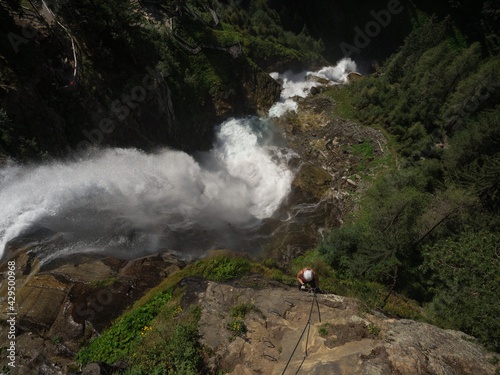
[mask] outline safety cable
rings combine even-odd
[[[321,323],[321,317],[319,305],[317,298],[316,293],[314,293],[314,299],[316,302],[317,307],[318,311],[319,322]]]
[[[321,321],[321,317],[320,313],[319,304],[317,300],[316,294],[314,291],[314,294],[309,315],[308,320],[298,340],[282,373],[282,375],[284,375],[286,370],[287,369],[290,362],[307,328],[308,328],[308,331],[306,341],[305,354],[301,363],[295,374],[298,374],[308,354],[307,352],[309,333],[310,332],[311,320],[312,311],[315,303],[315,301],[318,309],[319,321],[320,323]]]
[[[296,370],[295,375],[297,375],[299,372],[306,358],[306,356],[304,356],[298,368],[297,367],[297,372]]]

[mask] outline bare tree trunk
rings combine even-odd
[[[398,266],[395,266],[394,271],[394,273],[392,277],[393,278],[393,282],[389,289],[388,293],[385,297],[383,301],[382,308],[385,308],[386,305],[388,300],[394,289],[397,282],[397,280]]]

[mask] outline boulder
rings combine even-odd
[[[76,256],[69,260],[59,259],[52,263],[42,265],[34,252],[28,246],[17,251],[14,259],[16,263],[16,303],[17,353],[18,361],[15,374],[32,373],[39,370],[44,374],[56,374],[69,373],[74,364],[76,354],[80,348],[84,336],[96,335],[103,330],[129,306],[149,289],[155,286],[166,277],[179,269],[183,265],[170,255],[156,255],[128,261],[114,258],[96,259],[92,257]],[[0,279],[0,298],[5,301],[7,294],[7,277]],[[5,348],[8,343],[5,326],[1,326],[3,333],[0,337],[0,346]],[[96,374],[105,374],[108,368],[102,365],[88,367],[90,371],[102,371]],[[0,272],[5,273],[8,267],[5,260],[0,266]],[[0,317],[4,322],[8,317],[5,309],[0,312]]]
[[[241,375],[260,373],[277,375],[284,373],[301,373],[314,375],[327,374],[375,374],[384,375],[393,373],[404,375],[427,374],[495,374],[495,368],[493,364],[500,359],[498,354],[490,353],[461,332],[446,330],[425,323],[402,319],[391,319],[379,313],[374,314],[364,311],[357,300],[330,294],[315,294],[301,292],[296,289],[282,285],[272,285],[257,289],[247,287],[253,283],[251,276],[238,281],[238,286],[207,282],[202,291],[197,284],[198,303],[201,307],[200,332],[203,343],[215,353],[210,360],[212,367],[221,366],[228,374]],[[230,314],[231,308],[244,303],[251,307],[242,319],[247,329],[243,332],[238,333],[228,329],[233,318]]]

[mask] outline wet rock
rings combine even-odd
[[[157,255],[129,261],[112,258],[93,259],[92,257],[76,257],[81,263],[68,263],[62,260],[41,266],[39,260],[30,249],[20,249],[15,259],[16,265],[16,319],[18,356],[21,360],[16,374],[26,374],[43,368],[44,374],[60,374],[67,373],[74,362],[75,356],[81,346],[81,341],[84,335],[91,334],[96,335],[104,329],[129,306],[149,289],[180,268],[183,264],[170,255]],[[0,299],[5,302],[7,294],[7,277],[0,279]],[[0,347],[7,344],[7,333],[0,336]],[[0,273],[5,274],[7,269],[6,260],[0,267]],[[6,311],[2,310],[0,316],[4,322],[7,318]]]
[[[104,363],[91,363],[86,366],[85,367],[82,372],[82,375],[112,375],[114,372],[114,368],[111,366]]]
[[[359,172],[360,157],[352,152],[352,145],[367,142],[373,146],[374,156],[382,156],[387,142],[380,131],[359,125],[350,120],[339,118],[336,113],[336,102],[328,95],[323,93],[329,90],[341,90],[341,87],[325,88],[320,93],[302,99],[299,103],[297,111],[273,120],[282,131],[289,146],[301,157],[296,160],[301,163],[297,168],[297,173],[292,185],[292,190],[279,213],[283,217],[289,217],[287,224],[275,223],[270,238],[264,246],[265,251],[282,265],[300,255],[307,249],[313,248],[322,239],[321,228],[330,228],[340,225],[344,216],[352,210],[354,204],[350,194],[354,190],[363,190],[366,186],[363,176],[371,174],[369,163],[363,160],[366,170]],[[309,219],[303,220],[305,211]]]
[[[54,241],[60,237],[61,235],[47,228],[39,226],[34,226],[17,237],[13,239],[6,244],[5,251],[8,256],[14,256],[17,252],[30,247],[31,246]]]
[[[347,75],[348,82],[352,82],[363,79],[364,77],[360,73],[354,72],[352,72]]]
[[[80,283],[89,283],[93,281],[106,279],[110,277],[113,273],[111,267],[104,264],[102,260],[98,260],[90,263],[85,263],[76,265],[74,264],[66,264],[59,267],[49,272],[53,275],[58,275],[63,277],[67,282]]]
[[[301,194],[306,199],[313,197],[317,200],[322,198],[328,189],[328,185],[332,179],[331,175],[316,165],[307,163],[303,165],[300,169],[293,182],[293,186],[299,190],[296,194]]]
[[[349,178],[346,178],[346,182],[351,186],[355,188],[359,185],[356,182]]]
[[[56,276],[45,274],[36,275],[29,279],[23,287],[19,288],[17,295],[18,305],[17,304],[19,325],[27,330],[45,330],[51,327],[58,315],[61,307],[71,286],[63,281],[58,280]]]

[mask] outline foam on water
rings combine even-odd
[[[272,128],[266,120],[254,118],[228,120],[218,127],[215,144],[212,150],[193,157],[185,153],[165,148],[155,153],[148,154],[135,149],[113,149],[95,150],[75,161],[55,162],[32,166],[23,166],[9,161],[0,170],[0,258],[9,241],[35,228],[46,228],[62,237],[62,247],[42,246],[43,262],[64,255],[91,252],[107,252],[112,254],[142,251],[148,253],[168,248],[172,250],[231,246],[237,238],[242,239],[249,229],[257,227],[262,220],[274,214],[290,191],[293,173],[287,166],[293,152],[275,145]],[[319,85],[318,78],[336,84],[346,82],[347,73],[356,70],[355,62],[344,58],[332,67],[325,67],[316,72],[270,74],[273,78],[281,81],[283,85],[280,101],[269,110],[270,117],[278,117],[289,111],[297,111],[297,104],[294,98],[307,96],[312,88]]]
[[[338,62],[335,66],[328,66],[314,72],[307,72],[295,73],[288,71],[281,74],[274,72],[270,74],[273,79],[281,81],[283,86],[279,102],[275,103],[269,110],[269,117],[280,117],[290,111],[297,111],[298,105],[294,98],[297,97],[306,97],[310,92],[313,87],[322,85],[316,78],[328,81],[331,85],[346,83],[348,74],[356,71],[356,63],[349,58],[344,58]]]
[[[120,246],[120,241],[127,241],[127,234],[138,230],[151,232],[151,228],[162,227],[157,233],[186,230],[194,226],[214,229],[226,225],[245,227],[272,215],[289,192],[293,174],[287,167],[287,150],[270,144],[271,132],[268,124],[256,118],[230,119],[219,127],[216,142],[213,149],[196,160],[186,153],[165,149],[150,155],[135,149],[109,149],[93,152],[77,161],[59,162],[29,167],[9,163],[0,170],[0,205],[2,212],[0,219],[0,249],[3,253],[6,243],[37,224],[66,235],[67,240],[81,241],[84,237],[88,248],[100,248],[113,245]],[[151,243],[159,240],[150,235],[147,241]]]
[[[344,58],[337,63],[337,65],[324,67],[316,72],[308,72],[306,76],[311,76],[327,80],[333,83],[347,83],[347,77],[349,73],[356,72],[357,68],[356,63],[349,58]]]

